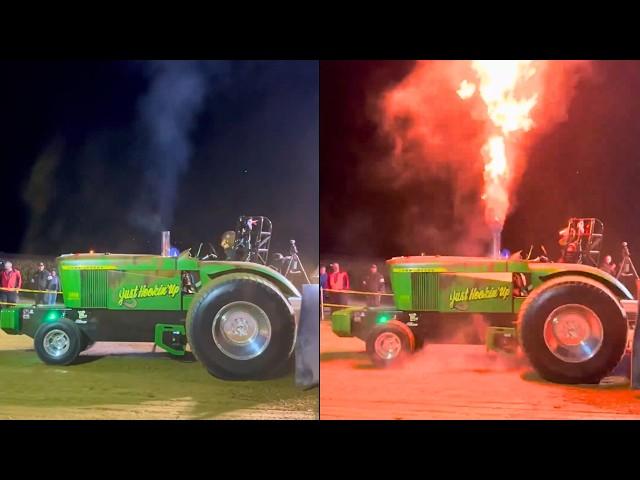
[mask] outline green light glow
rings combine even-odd
[[[390,319],[388,315],[384,315],[384,314],[377,318],[377,323],[387,323],[389,320]]]
[[[45,318],[45,319],[46,322],[50,322],[58,320],[60,317],[60,316],[59,312],[55,311],[51,311],[49,312],[48,312]]]

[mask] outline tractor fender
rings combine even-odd
[[[541,286],[545,285],[550,281],[559,278],[564,278],[566,281],[566,277],[578,278],[586,283],[589,279],[591,285],[604,286],[611,292],[613,292],[619,296],[615,299],[619,302],[619,300],[634,300],[633,296],[630,292],[619,280],[605,272],[599,271],[595,272],[579,270],[564,270],[540,277],[544,282]]]
[[[258,282],[267,286],[272,290],[286,303],[292,314],[295,312],[289,299],[277,283],[272,278],[263,276],[256,272],[252,271],[245,272],[234,270],[233,271],[223,272],[212,277],[212,279],[198,294],[206,290],[207,291],[215,285],[233,280],[253,280]]]
[[[570,274],[570,272],[563,272],[563,274],[555,275],[533,291],[531,296],[532,296],[541,291],[551,288],[556,285],[571,282],[578,282],[590,285],[600,289],[610,297],[618,307],[622,315],[626,320],[627,316],[626,312],[621,303],[620,298],[615,295],[609,285],[600,279],[595,279],[580,272],[572,272],[575,274]],[[630,298],[631,296],[623,285],[619,285],[628,293]]]
[[[207,273],[208,278],[213,281],[221,277],[237,273],[253,275],[263,279],[278,287],[278,289],[288,297],[296,297],[300,298],[302,295],[297,289],[287,278],[275,271],[266,273],[263,269],[247,267],[245,262],[242,262],[243,266],[232,270],[227,270]]]

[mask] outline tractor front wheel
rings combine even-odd
[[[416,343],[414,334],[406,325],[399,321],[393,320],[383,324],[377,325],[370,333],[367,338],[366,343],[367,352],[373,363],[379,367],[387,367],[400,362],[414,352],[416,348]]]
[[[39,326],[34,337],[34,345],[37,355],[44,363],[54,365],[67,365],[72,363],[78,356],[83,346],[82,333],[78,327],[72,321],[63,318],[57,321],[49,323],[44,323]]]

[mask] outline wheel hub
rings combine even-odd
[[[267,347],[271,338],[271,325],[267,314],[258,306],[250,302],[238,301],[226,305],[216,314],[212,326],[212,335],[217,346],[225,355],[238,360],[248,360],[261,354]]]
[[[69,350],[70,344],[69,336],[63,331],[58,329],[48,331],[43,340],[43,346],[46,353],[52,357],[59,357],[65,354]]]
[[[601,320],[595,312],[584,305],[568,304],[556,308],[548,317],[544,325],[544,340],[551,353],[562,360],[571,363],[580,363],[588,360],[596,354],[602,345],[603,337],[603,328]]]
[[[250,342],[254,339],[258,332],[258,325],[254,318],[242,315],[244,312],[234,314],[237,316],[229,316],[222,320],[222,332],[226,339],[234,343],[243,344]]]
[[[397,334],[390,332],[384,332],[376,338],[374,346],[375,352],[381,359],[390,360],[396,358],[400,353],[402,349],[402,344],[401,340]]]

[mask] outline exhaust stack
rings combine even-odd
[[[170,231],[163,231],[162,234],[162,248],[161,255],[165,257],[171,256],[170,255]]]
[[[492,258],[500,258],[501,242],[501,230],[496,228],[492,229],[492,250],[491,252]]]

